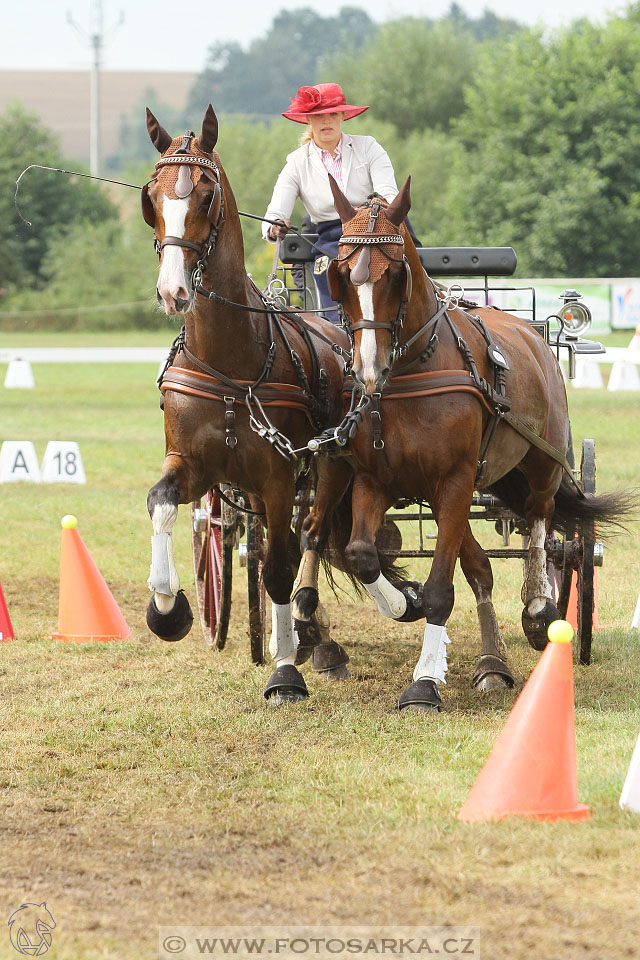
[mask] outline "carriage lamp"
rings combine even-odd
[[[578,339],[590,326],[592,319],[591,311],[581,300],[581,294],[572,289],[567,289],[559,298],[564,302],[557,315],[562,323],[562,330],[566,337],[572,339]]]

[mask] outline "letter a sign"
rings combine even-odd
[[[40,482],[40,472],[34,446],[31,441],[5,441],[0,452],[0,483],[25,481],[32,482]]]

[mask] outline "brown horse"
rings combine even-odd
[[[475,596],[482,640],[481,656],[472,682],[482,690],[514,684],[492,602],[493,579],[490,562],[470,530],[469,513],[474,489],[491,491],[528,521],[530,548],[522,594],[524,631],[536,650],[546,644],[546,627],[560,616],[551,601],[546,571],[545,538],[551,527],[571,533],[583,519],[614,521],[631,506],[624,494],[585,498],[571,477],[565,456],[569,437],[567,398],[560,366],[543,338],[524,320],[490,308],[463,310],[428,278],[403,222],[410,207],[409,179],[391,205],[374,196],[364,208],[354,209],[332,180],[335,203],[344,227],[337,258],[330,267],[331,294],[340,304],[353,342],[352,378],[370,402],[361,425],[349,444],[342,475],[326,468],[326,458],[319,458],[320,476],[317,503],[305,522],[305,554],[322,551],[331,527],[337,533],[342,511],[334,509],[350,483],[349,467],[354,471],[351,493],[351,528],[342,559],[375,600],[382,615],[399,620],[426,618],[423,646],[411,683],[400,697],[399,706],[438,711],[441,701],[438,685],[445,682],[448,640],[446,625],[454,603],[453,575],[457,557]],[[439,527],[433,563],[425,584],[390,582],[383,572],[374,539],[386,513],[401,498],[428,500]],[[315,600],[312,584],[293,598],[299,616],[309,616]]]
[[[142,192],[143,216],[155,231],[155,247],[160,259],[156,297],[168,316],[183,315],[184,326],[162,380],[166,444],[161,480],[148,493],[148,507],[153,525],[150,589],[154,593],[146,616],[150,629],[165,640],[180,640],[189,630],[193,618],[173,561],[171,533],[180,505],[199,499],[214,485],[224,480],[248,493],[253,510],[265,515],[268,543],[264,564],[264,584],[273,604],[270,650],[277,666],[264,695],[273,702],[307,697],[305,681],[295,666],[297,637],[292,622],[290,595],[300,554],[290,530],[298,464],[293,450],[305,446],[321,422],[334,423],[340,418],[344,363],[333,341],[348,349],[347,336],[322,318],[302,317],[266,301],[245,272],[242,230],[234,196],[217,153],[218,122],[212,107],[208,106],[198,139],[191,131],[174,140],[147,110],[147,130],[161,157],[151,180]],[[349,659],[334,642],[321,656],[322,669],[338,670]]]

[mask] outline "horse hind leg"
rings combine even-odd
[[[484,551],[475,539],[468,524],[460,551],[460,562],[463,573],[474,593],[481,635],[481,655],[473,676],[472,685],[479,690],[485,692],[496,689],[512,688],[515,683],[507,662],[507,648],[501,635],[492,600],[493,578],[490,562]]]
[[[152,545],[152,557],[148,585],[153,594],[148,606],[146,618],[149,629],[161,639],[171,642],[180,640],[190,631],[193,620],[193,616],[187,597],[181,589],[178,573],[173,559],[172,530],[178,515],[179,489],[175,479],[168,472],[149,492],[147,503],[153,526]]]
[[[548,579],[545,545],[547,526],[545,519],[536,519],[530,525],[530,541],[529,552],[525,567],[525,576],[522,589],[522,600],[525,605],[522,614],[522,626],[529,643],[536,650],[543,650],[548,642],[547,629],[551,622],[560,618],[559,612],[553,603],[551,589]]]

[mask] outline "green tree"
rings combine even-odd
[[[602,28],[583,21],[547,39],[537,31],[527,31],[483,54],[473,85],[467,92],[467,109],[455,127],[459,145],[450,184],[451,239],[463,243],[513,244],[518,254],[520,274],[577,276],[636,275],[640,258],[640,171],[637,159],[640,148],[640,32],[625,18],[616,18]]]
[[[192,89],[188,104],[189,111],[201,114],[210,101],[218,111],[272,117],[282,113],[299,86],[317,83],[319,71],[328,55],[348,44],[357,48],[374,32],[375,26],[363,9],[345,7],[334,17],[323,17],[307,8],[279,12],[266,35],[253,41],[245,52],[238,43],[215,43],[210,49],[207,65]]]
[[[157,157],[157,151],[151,142],[146,127],[145,116],[145,108],[149,107],[156,117],[161,118],[162,125],[177,136],[185,131],[189,125],[195,123],[197,118],[188,118],[186,108],[176,109],[163,102],[152,87],[148,87],[127,114],[122,114],[119,119],[118,148],[117,153],[107,158],[105,166],[111,170],[120,170],[128,164],[141,161],[154,162]]]
[[[59,167],[69,166],[63,157],[56,137],[35,115],[27,112],[18,104],[11,104],[0,117],[0,218],[5,230],[3,255],[0,259],[0,292],[11,288],[36,285],[42,280],[41,267],[53,231],[84,218],[97,222],[117,217],[117,210],[96,185],[87,180],[40,170],[29,171],[21,182],[18,199],[21,212],[32,224],[31,228],[19,218],[14,205],[15,184],[21,172],[31,163]]]
[[[347,91],[352,101],[371,104],[370,115],[393,125],[402,136],[427,128],[447,130],[452,119],[460,114],[464,106],[463,89],[473,79],[478,45],[470,31],[456,26],[454,22],[445,20],[435,22],[422,18],[406,18],[389,22],[379,27],[358,55],[354,50],[339,52],[322,71],[322,77],[334,77]]]

